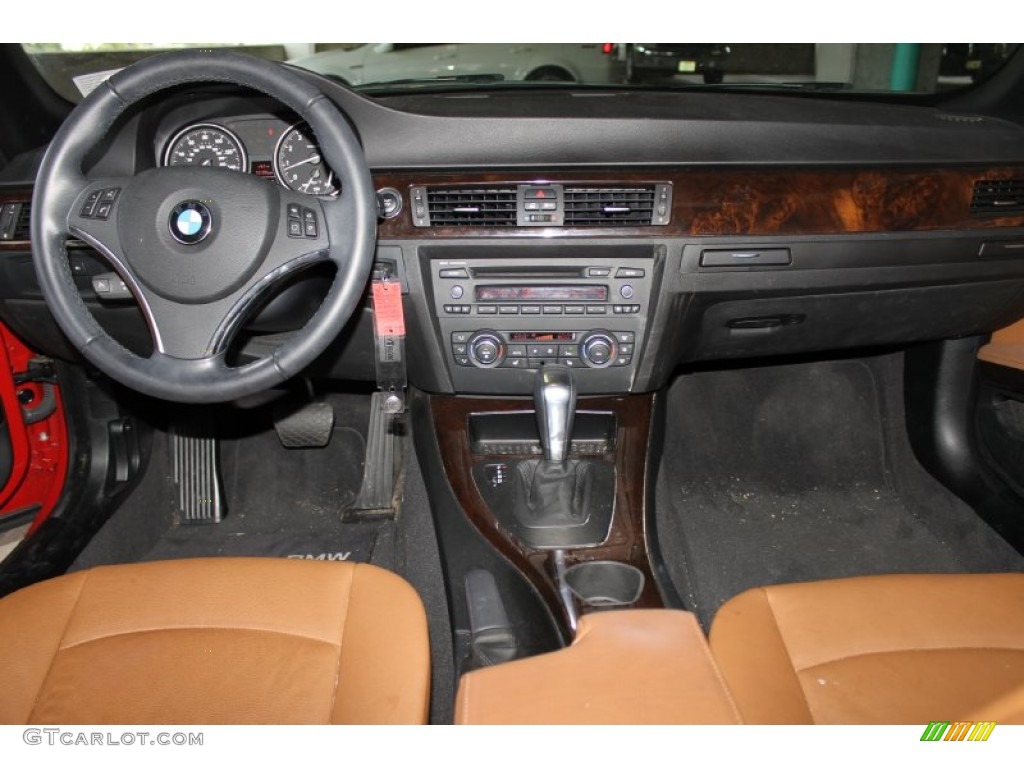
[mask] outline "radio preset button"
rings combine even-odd
[[[578,315],[583,315],[585,310],[583,305],[566,305],[564,309],[565,314]]]
[[[499,314],[506,315],[519,313],[519,309],[518,305],[499,305]]]
[[[588,305],[586,308],[586,313],[590,315],[603,315],[607,313],[607,307],[603,305]]]
[[[562,314],[563,310],[561,306],[557,305],[544,305],[543,308],[543,314],[549,314],[558,315]]]
[[[530,314],[532,315],[541,313],[541,305],[521,305],[520,310],[523,315]]]
[[[492,315],[497,314],[497,306],[493,305],[479,305],[477,308],[477,314],[482,315]]]

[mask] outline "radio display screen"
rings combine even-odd
[[[481,302],[494,301],[517,302],[542,301],[608,301],[608,287],[604,285],[549,285],[545,286],[533,285],[480,285],[475,288],[476,300]]]

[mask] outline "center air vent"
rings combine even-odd
[[[1024,178],[998,180],[980,180],[975,183],[970,208],[972,215],[986,215],[1003,216],[1024,213]]]
[[[655,185],[625,187],[583,186],[568,186],[564,187],[565,216],[564,221],[566,226],[642,226],[657,223],[658,209],[658,192]],[[667,213],[667,203],[663,200],[662,215]]]
[[[671,217],[673,185],[665,183],[638,184],[634,185],[600,182],[566,184],[544,181],[523,184],[497,184],[475,187],[412,186],[410,192],[413,225],[420,227],[453,227],[628,228],[668,224]]]
[[[437,227],[445,226],[496,227],[517,226],[517,190],[514,185],[502,186],[455,188],[427,188],[421,193],[426,199],[426,224]],[[419,208],[416,198],[418,188],[413,189],[414,204]]]

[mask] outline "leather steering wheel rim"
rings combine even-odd
[[[33,195],[31,235],[36,275],[49,309],[72,344],[85,358],[112,379],[148,395],[179,402],[204,403],[223,402],[266,390],[294,376],[315,360],[344,327],[362,299],[374,256],[377,213],[375,191],[360,143],[339,109],[317,88],[297,72],[274,63],[240,54],[191,50],[150,57],[118,73],[88,95],[61,126],[42,160]],[[146,179],[131,186],[137,176],[114,181],[126,186],[113,218],[130,204],[135,206],[156,183],[172,190],[179,179],[189,187],[179,197],[206,196],[215,201],[219,190],[247,189],[266,199],[266,213],[260,220],[268,239],[244,266],[253,271],[230,284],[235,293],[217,299],[230,307],[230,322],[220,324],[202,353],[177,355],[159,350],[146,359],[126,349],[101,328],[81,298],[70,270],[65,243],[70,233],[83,239],[105,254],[141,302],[148,296],[182,330],[214,300],[171,293],[165,301],[166,286],[150,286],[119,248],[129,252],[133,244],[116,243],[118,228],[79,216],[85,193],[103,187],[82,174],[86,157],[127,108],[160,91],[190,84],[229,83],[260,91],[288,107],[311,127],[325,160],[341,181],[341,193],[333,200],[298,195],[263,180],[243,181],[236,171],[160,168],[145,172]],[[284,274],[320,261],[333,261],[338,268],[331,289],[312,319],[270,355],[237,368],[225,363],[227,340],[240,323],[245,311]],[[292,258],[306,243],[284,239],[284,203],[300,201],[320,215],[321,238],[299,257]],[[159,266],[202,263],[193,250],[182,256],[168,250]],[[289,247],[288,256],[276,256],[280,264],[261,254]],[[138,253],[133,258],[152,260],[157,256]],[[166,232],[155,232],[153,238],[166,240]],[[153,212],[159,230],[162,211]],[[156,203],[174,202],[173,193]],[[156,342],[160,340],[155,324],[150,323]],[[221,194],[225,206],[236,205]]]

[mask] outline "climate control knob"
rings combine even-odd
[[[497,333],[490,331],[479,331],[471,338],[468,345],[468,352],[472,364],[478,367],[491,368],[499,366],[504,360],[506,351],[504,341]]]
[[[612,364],[616,356],[616,343],[614,338],[610,333],[603,331],[591,331],[580,342],[580,357],[586,365],[595,368],[603,368]]]

